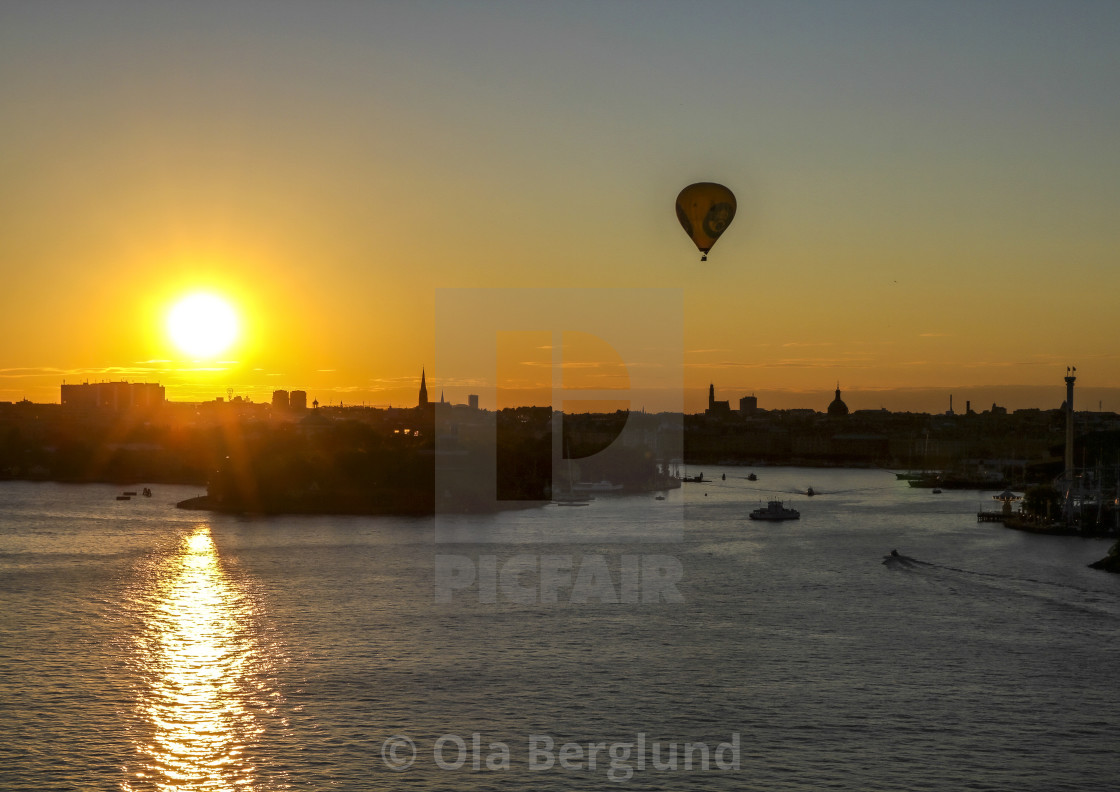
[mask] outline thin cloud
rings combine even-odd
[[[346,393],[367,392],[371,390],[367,386],[355,385],[346,385],[342,386],[334,386],[330,388],[324,389],[327,393]]]
[[[731,361],[725,361],[713,363],[684,363],[685,368],[728,369],[759,369],[782,368],[862,368],[874,365],[874,359],[869,357],[818,357],[816,358],[791,358],[751,362]]]
[[[464,387],[492,387],[493,384],[482,378],[451,377],[446,379],[442,378],[438,381],[441,387],[455,388]]]
[[[419,384],[419,379],[414,376],[403,376],[399,377],[371,377],[368,382],[390,386],[394,386],[408,384]]]
[[[109,377],[131,378],[162,374],[173,375],[183,372],[218,371],[228,370],[223,366],[160,367],[148,366],[109,366],[107,367],[84,367],[67,369],[54,367],[16,368],[0,369],[0,377],[7,378],[54,377],[71,378],[86,378]]]
[[[560,368],[577,369],[592,369],[606,367],[611,367],[616,368],[620,365],[627,365],[617,361],[568,361],[560,363]],[[522,361],[517,364],[528,367],[545,368],[553,368],[553,364],[544,362],[534,361]]]

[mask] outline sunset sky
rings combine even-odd
[[[702,409],[712,380],[722,400],[755,393],[762,408],[826,407],[838,380],[850,407],[939,411],[954,406],[1057,407],[1066,365],[1077,365],[1083,408],[1120,408],[1120,2],[1097,2],[786,2],[100,2],[5,3],[0,9],[0,401],[58,402],[61,381],[158,380],[176,402],[239,394],[265,402],[274,388],[301,389],[325,403],[414,404],[421,366],[427,368],[429,391],[457,402],[486,389],[485,377],[436,371],[437,289],[672,289],[681,294],[684,409]],[[197,290],[222,295],[239,315],[240,338],[220,359],[194,361],[171,342],[164,323],[175,301]],[[673,213],[679,189],[695,181],[721,181],[739,198],[737,218],[703,265]],[[661,407],[653,393],[640,406]]]

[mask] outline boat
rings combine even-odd
[[[588,495],[582,494],[576,494],[577,491],[582,492],[586,491],[581,489],[582,485],[572,483],[574,480],[572,461],[569,448],[566,452],[568,472],[567,480],[568,484],[567,490],[556,493],[553,498],[553,503],[559,506],[567,506],[571,507],[586,506],[595,498]]]
[[[586,506],[590,504],[590,499],[580,497],[570,494],[560,493],[552,501],[559,506]]]
[[[810,485],[807,490],[806,495],[810,497],[814,496],[816,494],[812,487]]]
[[[931,490],[932,494],[942,494],[942,490],[939,488],[934,488]]]
[[[800,513],[795,509],[784,507],[782,501],[770,500],[766,507],[761,507],[750,512],[748,517],[753,520],[778,521],[800,519]]]
[[[681,478],[681,481],[687,483],[705,483],[702,472],[692,478],[686,475]]]
[[[598,482],[579,482],[574,484],[571,488],[573,492],[608,492],[619,491],[623,489],[623,484],[615,484],[605,479]]]
[[[882,564],[895,568],[913,568],[916,564],[921,563],[910,557],[901,554],[895,549],[883,557]]]
[[[752,472],[747,476],[747,480],[750,481],[757,481],[757,476],[756,474]]]
[[[131,496],[125,495],[118,495],[117,497],[116,495],[116,500],[121,501],[127,501],[131,500]]]
[[[126,496],[131,496],[129,497],[136,496],[138,493],[135,491],[124,491],[122,494]]]
[[[1005,474],[998,470],[988,469],[981,469],[973,471],[953,470],[932,473],[922,478],[907,481],[909,486],[917,488],[935,488],[959,490],[964,489],[989,490],[1000,490],[1008,487],[1010,483]]]
[[[666,499],[664,495],[657,495],[656,497],[655,495],[655,500],[662,501]]]

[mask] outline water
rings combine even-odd
[[[601,498],[589,506],[460,519],[450,537],[472,543],[433,544],[433,521],[401,518],[291,517],[248,519],[173,509],[195,489],[158,486],[153,497],[117,503],[115,487],[0,483],[0,789],[162,789],[580,789],[585,788],[805,790],[1044,790],[1117,788],[1120,710],[1114,670],[1120,644],[1120,578],[1085,568],[1108,550],[1108,541],[1035,536],[975,522],[976,509],[995,507],[988,493],[917,491],[884,472],[759,468],[759,482],[746,482],[746,468],[709,468],[710,484],[689,484],[660,503],[649,497]],[[544,602],[535,572],[509,578],[535,599],[516,603],[498,583],[493,602],[481,602],[477,585],[435,602],[435,556],[454,555],[482,574],[489,556],[499,571],[514,558],[571,557],[552,602]],[[638,557],[678,561],[680,602],[644,602],[625,593],[625,567]],[[656,543],[633,541],[657,506],[684,517],[681,541],[658,531]],[[773,496],[802,511],[798,522],[753,523],[745,513]],[[440,769],[432,750],[444,734],[463,740],[467,752],[459,769]],[[553,767],[530,769],[529,735],[553,739]],[[393,735],[407,736],[417,747],[412,768],[396,773],[386,763],[411,755],[406,746],[381,754]],[[639,770],[636,747],[611,770],[609,745],[635,742],[644,734],[646,766]],[[581,574],[592,578],[594,596],[572,603],[572,585]],[[652,742],[663,765],[676,742],[677,769],[653,769]],[[458,758],[457,742],[444,737],[444,765]],[[914,561],[881,563],[893,547]],[[715,758],[731,763],[736,733],[738,769],[720,769]],[[473,770],[472,738],[479,734],[479,770]],[[589,743],[605,743],[591,769]],[[685,743],[692,743],[693,768],[684,768]],[[557,754],[564,742],[578,743],[564,761]],[[701,742],[711,753],[703,771]]]

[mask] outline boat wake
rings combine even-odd
[[[916,573],[927,569],[931,574],[943,572],[952,574],[945,577],[945,583],[957,576],[958,585],[966,580],[971,580],[980,585],[993,587],[1007,591],[1013,591],[1026,596],[1051,600],[1059,600],[1066,605],[1079,608],[1088,607],[1095,610],[1094,605],[1098,603],[1116,603],[1115,595],[1110,591],[1103,591],[1059,581],[969,569],[920,560],[893,552],[883,557],[882,563],[892,570]],[[1069,594],[1077,595],[1081,602],[1069,602]],[[1109,615],[1116,615],[1112,607],[1105,607]]]
[[[891,553],[884,556],[882,563],[892,569],[913,569],[920,566],[937,566],[928,562],[920,561],[911,557],[900,554],[894,549]]]

